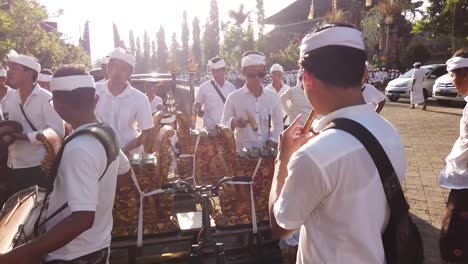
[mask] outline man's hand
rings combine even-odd
[[[302,127],[299,126],[299,121],[302,115],[299,115],[287,129],[283,131],[280,135],[279,146],[278,159],[285,162],[288,162],[293,153],[299,149],[303,145],[314,135],[310,132],[306,134],[300,134]]]
[[[249,120],[244,119],[240,117],[241,118],[234,118],[232,121],[232,126],[233,130],[236,128],[245,128],[249,122],[247,121]]]

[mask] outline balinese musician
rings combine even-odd
[[[36,239],[5,254],[0,256],[0,263],[37,263],[42,258],[46,257],[46,263],[86,263],[103,264],[108,262],[112,225],[112,211],[116,187],[117,175],[129,171],[130,165],[124,154],[118,148],[114,133],[109,126],[100,124],[95,113],[96,101],[94,80],[92,76],[87,74],[84,66],[76,65],[65,65],[57,71],[51,81],[51,90],[53,94],[53,106],[61,117],[73,127],[73,132],[66,140],[60,151],[56,163],[56,172],[53,190],[50,195],[47,217],[53,216],[45,223],[47,231]]]
[[[245,148],[249,150],[254,149],[277,147],[279,135],[283,129],[283,118],[281,106],[278,95],[270,90],[264,89],[263,84],[263,80],[265,76],[265,71],[266,59],[264,54],[255,51],[245,52],[241,62],[242,68],[242,73],[246,79],[246,85],[229,95],[226,101],[221,123],[233,130],[235,137],[238,150]]]
[[[45,150],[41,143],[35,138],[39,132],[49,128],[53,129],[62,138],[64,134],[64,125],[63,121],[52,107],[49,102],[52,97],[52,94],[38,85],[36,81],[38,77],[41,67],[35,58],[24,55],[20,55],[13,51],[9,56],[8,71],[7,75],[9,81],[16,89],[11,97],[7,99],[5,108],[10,120],[19,122],[23,128],[23,134],[15,134],[16,141],[9,146],[8,167],[10,168],[9,173],[9,187],[10,195],[22,189],[35,185],[45,187],[46,183],[46,178],[41,166],[41,162],[45,156]]]
[[[134,67],[136,63],[136,59],[121,48],[117,48],[111,53],[108,68],[109,80],[100,85],[99,99],[96,112],[100,120],[110,125],[114,130],[117,136],[120,146],[125,153],[134,154],[138,154],[142,153],[142,144],[150,138],[151,130],[154,126],[152,119],[150,104],[147,97],[141,92],[131,86],[128,81],[133,72]]]

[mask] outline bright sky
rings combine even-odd
[[[86,21],[90,20],[90,33],[92,58],[93,62],[109,53],[113,48],[113,39],[112,22],[116,23],[121,37],[128,46],[129,29],[133,29],[135,36],[140,36],[141,42],[144,30],[148,31],[149,36],[153,41],[160,24],[164,27],[166,35],[166,41],[169,46],[172,34],[175,31],[180,44],[180,36],[183,10],[187,11],[190,34],[191,40],[192,21],[195,16],[199,18],[202,31],[210,10],[210,0],[134,0],[130,1],[116,0],[83,0],[79,1],[67,0],[38,0],[41,4],[45,5],[49,13],[50,21],[58,21],[58,29],[69,42],[77,43]],[[237,10],[240,4],[244,4],[244,10],[253,11],[251,19],[256,22],[256,0],[218,0],[218,6],[221,21],[229,21],[228,10]],[[295,1],[293,0],[264,0],[264,5],[266,17],[273,14]],[[60,16],[56,16],[58,9],[63,9],[64,13]]]

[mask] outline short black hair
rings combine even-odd
[[[367,56],[365,51],[360,49],[338,45],[330,45],[307,52],[301,59],[300,63],[304,69],[313,74],[320,80],[326,84],[345,88],[361,86],[362,78],[365,72]],[[356,28],[349,24],[337,23],[333,24],[327,24],[317,29],[314,33],[335,27],[341,27]]]
[[[53,72],[49,69],[43,69],[39,72],[42,74],[51,75],[53,75]]]
[[[95,106],[95,87],[83,87],[70,91],[53,91],[53,96],[58,99],[66,103],[79,110],[93,109]],[[87,71],[85,66],[80,64],[71,64],[69,65],[65,65],[58,69],[56,73],[53,76],[53,78],[72,76],[79,75],[90,75]]]
[[[209,60],[213,63],[215,63],[221,60],[222,60],[222,58],[218,56],[214,57],[211,59]]]

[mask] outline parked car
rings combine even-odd
[[[452,81],[452,79],[449,74],[445,74],[438,78],[435,82],[433,86],[433,93],[432,97],[440,104],[446,104],[450,101],[459,101],[463,102],[464,100],[464,96],[458,92]]]
[[[385,89],[385,93],[389,100],[393,102],[399,101],[400,97],[410,98],[410,91],[413,81],[412,76],[415,70],[416,69],[411,69],[399,77],[389,82]],[[446,66],[445,64],[433,64],[429,65],[425,65],[421,67],[425,73],[425,78],[423,82],[423,94],[426,99],[430,96],[432,96],[432,89],[436,79],[441,76],[447,73]]]

